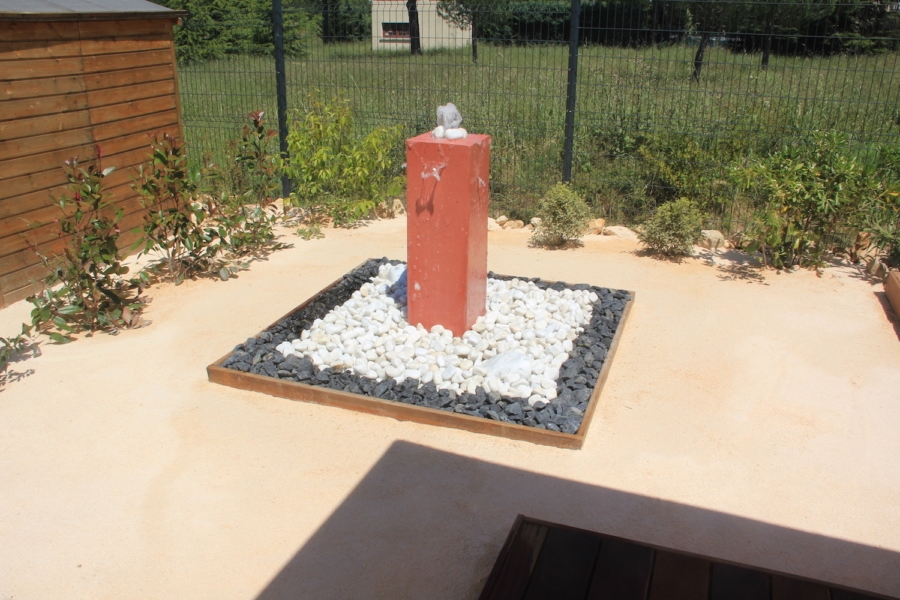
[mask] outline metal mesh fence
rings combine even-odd
[[[477,0],[412,1],[392,0],[337,0],[293,4],[283,11],[287,108],[302,111],[313,101],[349,100],[359,132],[381,125],[401,124],[407,137],[434,127],[436,107],[449,101],[460,107],[467,130],[492,135],[492,204],[510,217],[529,218],[542,194],[567,173],[598,214],[623,222],[638,220],[659,203],[683,195],[700,201],[715,224],[728,229],[741,220],[745,209],[729,179],[729,169],[752,154],[763,154],[782,145],[799,143],[812,131],[840,131],[863,158],[880,144],[900,144],[900,4],[871,3],[656,0],[490,2]],[[265,110],[276,128],[276,84],[270,12],[229,22],[191,16],[177,35],[184,125],[195,156],[205,154],[225,163],[248,111]],[[566,107],[574,99],[573,125],[567,137]]]

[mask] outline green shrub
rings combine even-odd
[[[376,128],[362,137],[353,134],[353,117],[347,100],[337,100],[333,104],[312,100],[310,110],[295,118],[288,136],[288,151],[290,158],[284,166],[284,172],[292,180],[294,188],[290,198],[292,204],[314,210],[324,210],[338,226],[351,225],[369,214],[384,198],[401,194],[405,181],[400,171],[402,140],[401,126]]]
[[[98,158],[83,168],[76,157],[66,161],[64,166],[69,194],[56,201],[61,213],[57,220],[60,236],[65,239],[61,255],[46,256],[36,248],[32,248],[51,272],[44,281],[44,291],[27,298],[34,307],[31,314],[32,323],[38,331],[46,331],[52,340],[59,343],[71,341],[71,334],[81,331],[114,330],[140,323],[139,313],[143,306],[138,297],[140,287],[138,282],[123,278],[129,269],[122,264],[118,243],[122,209],[114,204],[104,190],[103,180],[115,167],[102,168],[99,147]]]
[[[849,151],[846,135],[833,133],[816,133],[802,143],[786,146],[764,157],[751,160],[749,166],[735,170],[744,188],[755,193],[757,198],[753,221],[747,233],[750,240],[749,250],[762,252],[764,264],[781,269],[797,266],[818,268],[822,265],[828,242],[837,230],[857,218],[863,205],[878,193],[876,180],[868,175],[862,165]]]
[[[273,161],[268,153],[266,142],[269,137],[262,129],[258,113],[251,113],[254,129],[244,128],[244,143],[256,148],[239,157],[236,168],[246,173],[251,184],[244,194],[231,194],[221,189],[216,199],[203,188],[203,171],[189,169],[184,144],[167,134],[153,142],[151,160],[139,168],[139,176],[133,188],[140,194],[145,214],[138,246],[143,254],[155,251],[161,254],[162,274],[179,285],[186,278],[197,274],[214,273],[224,280],[247,268],[249,263],[236,261],[254,253],[282,248],[283,244],[275,243],[274,225],[278,219],[271,206],[267,206],[272,185]],[[263,145],[257,146],[253,139]]]
[[[870,175],[875,180],[870,183],[870,189],[876,191],[864,200],[860,228],[871,236],[872,244],[880,250],[886,263],[891,267],[900,267],[900,145],[883,147],[879,149],[875,167]]]
[[[288,245],[275,241],[275,225],[280,219],[273,204],[265,206],[244,203],[242,196],[222,194],[219,202],[212,205],[213,222],[218,234],[220,255],[219,261],[216,267],[221,278],[226,279],[237,271],[229,261],[284,248]],[[239,268],[246,268],[248,264],[242,263]]]
[[[210,223],[210,207],[199,199],[201,176],[200,170],[189,170],[187,162],[187,155],[183,143],[165,133],[162,138],[157,138],[151,143],[152,153],[150,161],[139,167],[138,178],[133,187],[141,197],[141,205],[145,212],[140,232],[143,236],[138,243],[143,254],[156,251],[162,255],[161,266],[165,267],[164,275],[179,285],[187,277],[195,273],[208,271],[215,261],[218,250],[214,243],[218,237],[218,232]]]
[[[237,148],[235,160],[239,169],[245,173],[244,178],[247,182],[243,194],[249,202],[254,203],[262,208],[268,205],[275,195],[280,195],[279,158],[277,150],[273,149],[274,142],[278,135],[277,131],[264,127],[264,111],[250,112],[247,117],[252,121],[252,125],[245,125],[242,130],[242,136]]]
[[[733,159],[734,150],[720,140],[712,149],[704,148],[698,141],[687,135],[670,134],[653,136],[638,151],[638,155],[645,159],[649,172],[646,180],[648,190],[660,203],[683,197],[689,197],[698,201],[698,207],[711,211],[718,211],[728,204],[733,195],[727,176],[727,166]]]
[[[890,192],[884,196],[879,205],[866,215],[866,220],[862,229],[870,234],[873,245],[881,251],[888,266],[894,268],[900,267],[900,216],[900,192]]]
[[[5,382],[5,372],[9,362],[15,357],[23,357],[30,353],[39,354],[39,351],[31,338],[33,327],[27,324],[21,324],[21,334],[10,337],[0,337],[0,388]]]
[[[173,9],[188,11],[188,15],[181,26],[175,28],[176,56],[180,64],[190,64],[210,60],[220,59],[228,55],[272,55],[274,51],[274,37],[272,23],[272,0],[158,0],[157,3]],[[321,17],[302,10],[283,10],[284,46],[286,56],[298,58],[307,55],[306,41],[319,29]]]
[[[659,207],[638,233],[639,240],[652,251],[668,255],[690,255],[693,250],[693,245],[700,240],[703,221],[703,216],[695,203],[685,197],[674,201],[665,203]]]
[[[532,238],[533,242],[538,245],[553,247],[562,245],[571,240],[580,238],[587,230],[591,214],[589,208],[581,196],[566,184],[559,183],[550,189],[541,200],[538,207],[537,214],[541,221]]]
[[[276,131],[264,127],[264,112],[258,111],[246,114],[253,124],[243,126],[240,142],[233,141],[228,150],[227,168],[223,168],[204,160],[205,186],[214,189],[219,200],[213,207],[213,214],[218,231],[222,252],[235,258],[285,248],[285,244],[275,242],[274,226],[280,219],[277,209],[272,203],[273,197],[280,194],[281,159],[275,146]]]

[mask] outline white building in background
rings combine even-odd
[[[409,16],[405,0],[372,0],[372,47],[373,51],[386,50],[399,50],[410,51],[410,33]],[[437,14],[437,0],[417,0],[421,46],[423,50],[439,48],[456,48],[471,46],[471,29],[463,30],[446,21]]]

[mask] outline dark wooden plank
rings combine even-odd
[[[524,596],[524,600],[584,600],[591,582],[593,568],[601,545],[601,538],[597,535],[575,530],[552,528],[547,535]]]
[[[12,179],[5,179],[0,187],[0,206],[8,199],[13,199],[20,196],[55,187],[66,182],[65,174],[59,166],[49,167],[45,171],[33,173]]]
[[[172,30],[173,24],[171,19],[118,19],[118,20],[84,21],[77,24],[82,38],[93,38],[97,39],[110,38],[124,38],[166,33]]]
[[[39,117],[51,121],[51,127],[61,113],[86,110],[88,106],[88,99],[85,92],[74,92],[61,95],[25,98],[13,100],[5,100],[0,103],[0,110],[4,116],[4,120],[14,122],[24,118]]]
[[[0,252],[4,253],[0,258],[0,274],[5,276],[23,268],[39,263],[41,259],[33,253],[33,248],[37,247],[40,252],[47,256],[63,252],[64,239],[60,237],[58,225],[51,223],[46,223],[33,230],[10,236],[0,239]],[[124,199],[121,203],[124,213],[119,225],[123,233],[128,231],[141,222],[141,217],[133,217],[137,198]]]
[[[653,563],[654,551],[649,547],[616,539],[604,538],[588,594],[586,600],[645,600],[648,591]]]
[[[33,211],[44,209],[53,202],[52,197],[60,197],[65,191],[65,187],[60,184],[54,187],[44,190],[40,190],[6,199],[0,200],[0,222],[4,223]]]
[[[72,57],[81,56],[81,45],[78,39],[60,40],[56,39],[44,40],[26,40],[12,41],[5,39],[0,33],[0,69],[7,68],[13,68],[11,64],[4,65],[2,61],[48,58]]]
[[[45,42],[59,40],[77,40],[79,36],[78,29],[71,24],[44,20],[36,22],[12,21],[0,21],[0,38],[5,43],[27,41]]]
[[[51,257],[61,252],[65,241],[58,236],[58,226],[48,222],[44,226],[15,235],[0,239],[0,289],[4,303],[8,304],[22,299],[37,290],[46,272],[39,258],[31,249],[33,245],[37,245],[40,252],[46,256]],[[143,212],[140,207],[136,195],[129,185],[122,185],[117,187],[107,188],[116,204],[123,209],[123,216],[119,223],[124,233],[120,237],[120,247],[126,251],[133,241],[131,230],[139,224],[143,218]],[[21,221],[32,214],[12,219]],[[56,209],[49,206],[48,211]]]
[[[0,188],[0,219],[23,214],[43,207],[53,202],[52,197],[58,198],[65,194],[66,177],[61,163],[45,171],[13,180],[4,181]],[[124,153],[104,158],[104,167],[115,166],[116,170],[104,179],[104,188],[108,190],[123,185],[130,185],[137,173],[129,167],[147,161],[150,156],[149,148],[141,148]],[[94,154],[88,154],[81,157],[87,163]],[[14,188],[14,193],[7,195],[7,188]]]
[[[713,563],[712,578],[710,589],[710,600],[769,600],[769,590],[770,576],[763,572],[733,565],[718,563]]]
[[[115,166],[117,170],[130,168],[150,160],[150,143],[153,139],[153,135],[149,132],[143,131],[142,132],[117,138],[113,138],[97,144],[103,150],[103,165],[107,167]],[[167,133],[171,135],[178,135],[178,127],[174,124],[159,129],[158,133]]]
[[[47,161],[43,170],[3,181],[0,187],[0,217],[26,212],[41,205],[39,201],[23,210],[18,210],[18,197],[23,196],[37,199],[44,190],[50,190],[66,183],[66,177],[62,167],[65,160],[77,155],[81,164],[87,164],[95,155],[95,146],[91,145],[65,153],[61,153],[59,161]],[[107,189],[131,182],[136,175],[134,168],[150,159],[149,133],[144,145],[134,145],[134,140],[141,141],[141,137],[127,138],[132,141],[131,148],[116,142],[99,144],[104,153],[103,167],[117,167],[103,182]],[[171,133],[178,131],[175,124],[161,130]]]
[[[770,598],[778,600],[900,600],[900,598],[852,589],[830,586],[826,583],[796,578],[790,575],[743,566],[715,562],[715,558],[679,552],[649,544],[639,544],[627,539],[581,530],[519,515],[500,556],[505,558],[521,521],[546,527],[549,532],[548,537],[560,531],[596,537],[601,540],[601,553],[610,554],[606,544],[619,544],[655,551],[648,600],[717,600],[721,599],[740,600],[747,598]],[[498,559],[490,576],[495,579],[502,562]],[[603,559],[598,557],[594,570],[594,579],[598,579],[597,574]],[[486,600],[485,593],[493,588],[487,585],[480,600]],[[545,546],[541,553],[554,551]],[[599,598],[610,598],[615,597],[601,594]],[[595,590],[592,586],[589,593],[593,594]],[[558,597],[551,593],[550,598]]]
[[[884,596],[876,595],[869,595],[861,592],[831,588],[831,596],[832,600],[878,600],[885,597]]]
[[[0,257],[0,279],[3,283],[2,289],[10,289],[29,283],[22,280],[16,273],[40,263],[40,259],[32,250],[20,246],[16,251]],[[50,257],[62,253],[64,248],[64,240],[55,234],[42,242],[38,239],[38,235],[45,235],[50,226],[46,226],[44,231],[17,236],[13,236],[0,241],[0,249],[4,243],[11,246],[14,242],[19,242],[27,240],[33,243],[43,255]]]
[[[84,78],[78,75],[69,75],[67,76],[13,81],[5,83],[0,90],[0,101],[17,100],[47,96],[56,96],[86,91]],[[0,103],[0,107],[5,106]]]
[[[120,160],[113,156],[136,150],[143,149],[143,154],[147,160],[150,156],[150,145],[153,136],[152,132],[142,131],[133,134],[110,138],[101,144],[98,144],[102,150],[103,156],[103,163],[105,167],[114,166],[121,168],[125,165]],[[170,135],[177,135],[178,131],[176,126],[173,124],[159,129],[160,134],[164,132]]]
[[[0,220],[0,239],[24,233],[26,238],[31,239],[28,234],[39,227],[52,221],[61,215],[61,210],[58,206],[48,205],[32,211],[11,217],[6,219]],[[51,199],[46,198],[47,202]]]
[[[137,37],[128,36],[101,38],[103,39],[82,39],[82,56],[95,56],[118,53],[166,49],[170,43],[166,33],[161,32],[155,34],[145,35]]]
[[[61,166],[65,161],[74,156],[86,156],[91,154],[94,146],[88,142],[79,146],[73,146],[56,150],[23,156],[6,160],[0,160],[0,172],[4,179],[9,178],[10,180],[36,173],[40,173]]]
[[[829,590],[826,586],[810,582],[788,577],[776,575],[772,577],[772,600],[830,600]]]
[[[44,193],[42,197],[37,197],[41,202],[40,206],[34,209],[11,216],[0,220],[0,239],[22,233],[30,232],[35,228],[51,223],[63,214],[61,208],[54,202],[54,198],[59,198],[70,195],[65,187],[60,187]],[[135,197],[130,183],[115,187],[104,187],[105,192],[111,194],[113,198],[118,200]],[[70,204],[66,209],[66,213],[71,213],[75,208]],[[0,206],[10,201],[0,202]],[[17,198],[11,203],[17,203]]]
[[[79,74],[82,70],[82,60],[79,56],[70,58],[51,58],[5,61],[0,70],[0,82],[18,80]],[[9,68],[12,63],[15,68]]]
[[[173,95],[152,98],[127,102],[89,109],[91,122],[95,125],[126,119],[141,115],[167,111],[175,111],[176,103]]]
[[[84,67],[84,73],[88,74],[102,72],[171,64],[172,50],[167,48],[158,50],[112,54],[97,56],[86,56],[82,59]]]
[[[7,141],[0,146],[0,160],[9,160],[43,153],[65,148],[82,147],[92,141],[90,128],[75,129]]]
[[[90,156],[93,152],[93,146],[89,142],[84,144],[42,153],[4,160],[0,160],[0,171],[4,179],[11,179],[52,169],[63,165],[64,161],[74,156]]]
[[[105,88],[88,92],[88,104],[93,108],[156,97],[167,96],[173,97],[175,90],[175,85],[172,79],[160,81],[134,84],[118,87]]]
[[[17,279],[26,282],[23,284],[13,284],[4,277],[0,277],[0,289],[2,292],[3,303],[8,306],[14,302],[21,300],[40,290],[40,282],[46,275],[46,268],[42,265],[38,264],[29,268],[23,272],[17,274]]]
[[[93,128],[94,138],[97,143],[123,135],[144,132],[153,135],[164,130],[168,131],[170,127],[177,126],[177,116],[174,111],[159,112],[96,126]]]
[[[657,550],[648,600],[706,600],[709,590],[709,580],[711,563],[706,560],[676,553]]]
[[[117,87],[149,82],[167,80],[175,78],[174,67],[170,64],[116,71],[107,71],[89,74],[84,76],[85,88],[90,91],[112,87]]]
[[[6,256],[0,257],[0,288],[4,293],[26,287],[40,280],[45,272],[40,269],[41,261],[33,251],[25,250]],[[129,206],[126,199],[125,204],[125,214],[121,220],[120,225],[123,232],[120,238],[120,247],[123,251],[127,250],[134,240],[131,230],[141,223],[143,216],[141,212],[135,209],[136,199]],[[54,236],[52,240],[37,247],[43,255],[51,258],[62,254],[65,240]]]
[[[0,121],[0,141],[4,141],[49,133],[90,126],[89,115],[87,109],[87,99],[84,95],[84,109],[57,113],[53,119],[46,118],[46,115],[31,118]]]
[[[523,596],[549,530],[548,526],[523,519],[520,514],[499,556],[480,596],[480,600],[519,600]]]

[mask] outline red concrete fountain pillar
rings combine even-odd
[[[427,330],[438,323],[458,336],[469,329],[478,317],[485,314],[487,266],[487,226],[489,195],[489,171],[490,137],[486,135],[472,135],[460,140],[435,139],[429,132],[407,140],[408,288],[408,321],[412,324],[422,324]]]

